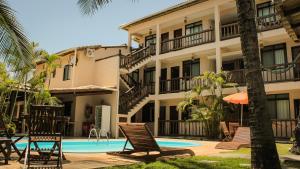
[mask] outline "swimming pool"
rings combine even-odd
[[[111,140],[108,142],[105,140],[101,140],[98,142],[94,140],[86,141],[88,140],[76,141],[72,141],[67,140],[63,141],[63,151],[66,152],[73,153],[77,152],[86,153],[107,152],[120,151],[122,150],[125,143],[125,140]],[[200,143],[181,141],[173,141],[157,140],[157,143],[162,147],[175,147],[173,148],[179,147],[177,148],[183,147],[187,147],[200,146]],[[45,142],[41,142],[43,143],[39,143],[40,148],[51,148],[53,144],[51,143]],[[17,143],[17,147],[20,149],[24,149],[26,147],[27,143],[28,142],[20,142],[22,143]],[[128,143],[127,148],[131,147],[130,143],[129,145]]]

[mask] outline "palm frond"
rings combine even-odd
[[[81,10],[84,15],[93,15],[98,9],[103,7],[108,4],[112,2],[112,0],[78,0],[77,4],[78,4]]]
[[[15,57],[20,58],[22,62],[26,63],[30,63],[31,62],[30,57],[30,44],[27,38],[23,32],[23,29],[19,23],[16,19],[14,12],[8,5],[5,0],[0,0],[0,56],[5,58],[10,57]],[[12,51],[8,54],[7,55],[7,50],[8,50]]]

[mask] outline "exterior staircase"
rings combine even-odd
[[[126,56],[120,56],[120,69],[122,73],[129,73],[139,68],[148,63],[152,60],[152,56],[154,56],[156,52],[156,48],[155,44],[150,44],[150,45],[146,47],[135,51]]]
[[[150,95],[153,94],[154,94],[154,83],[150,84],[149,84],[131,88],[131,89],[124,93],[120,95],[119,102],[119,114],[126,114],[128,119],[129,119],[146,104],[150,101]]]
[[[140,86],[140,83],[135,80],[130,74],[121,74],[120,77],[122,83],[123,81],[123,83],[127,88],[128,89],[129,89]]]

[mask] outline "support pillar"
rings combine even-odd
[[[129,53],[131,51],[132,41],[132,34],[130,33],[128,33],[128,46],[127,46]]]
[[[220,47],[216,47],[216,72],[219,73],[222,71],[222,60],[221,51]]]
[[[215,36],[216,52],[216,72],[218,73],[222,71],[222,60],[220,44],[220,10],[218,5],[216,3],[214,10],[214,22],[215,20],[214,24]]]
[[[154,118],[154,136],[157,137],[158,135],[158,127],[159,123],[158,119],[159,121],[160,106],[160,102],[157,98],[155,101],[155,105]]]
[[[160,53],[160,46],[161,48],[160,41],[160,26],[158,23],[156,26],[156,55],[157,57]]]
[[[160,83],[161,69],[161,61],[157,59],[156,62],[155,78],[155,95],[157,96],[159,95]]]

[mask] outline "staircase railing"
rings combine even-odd
[[[138,63],[139,63],[145,59],[151,56],[155,55],[156,51],[156,45],[154,44],[150,44],[150,45],[146,47],[136,51],[126,56],[120,56],[120,68],[123,68],[128,69],[132,67]]]
[[[123,81],[130,87],[136,87],[140,86],[140,83],[135,80],[130,74],[121,74],[120,76]]]
[[[120,95],[119,102],[119,114],[126,114],[135,106],[141,101],[145,98],[149,96],[150,94],[154,94],[155,90],[155,83],[153,82],[154,83],[145,84],[145,85],[133,88],[127,92]]]

